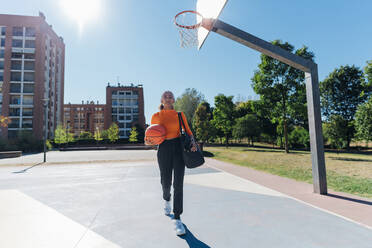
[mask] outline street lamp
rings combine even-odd
[[[49,98],[44,98],[43,100],[42,98],[44,109],[44,113],[45,125],[44,142],[44,164],[46,161],[46,143],[48,132],[48,104]]]

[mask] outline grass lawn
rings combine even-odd
[[[281,150],[268,148],[246,147],[212,147],[204,147],[205,151],[213,153],[215,159],[240,165],[267,172],[273,174],[294,179],[300,181],[304,181],[312,184],[311,153],[306,151],[292,151],[288,154]],[[327,186],[333,190],[345,192],[365,197],[372,198],[372,155],[349,153],[334,153],[326,152],[325,155],[327,175]]]

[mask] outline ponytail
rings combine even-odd
[[[164,105],[161,103],[159,107],[159,110],[163,110],[164,109]]]

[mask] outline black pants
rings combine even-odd
[[[173,210],[175,219],[179,219],[183,211],[183,185],[185,169],[184,160],[183,162],[181,147],[180,142],[180,138],[174,138],[176,139],[166,140],[158,146],[158,150],[157,154],[158,162],[160,170],[161,182],[163,193],[163,200],[169,201],[171,197],[170,190],[171,192],[172,178],[172,170],[174,175],[173,184]]]

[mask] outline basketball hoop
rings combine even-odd
[[[196,47],[198,46],[198,29],[202,26],[203,16],[199,13],[195,11],[190,10],[186,10],[179,13],[175,16],[174,21],[174,22],[178,29],[180,35],[181,47],[185,48]]]

